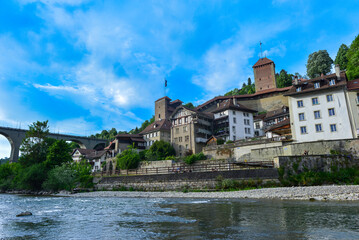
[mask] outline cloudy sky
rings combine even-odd
[[[250,76],[253,80],[252,65],[258,60],[260,52],[259,41],[263,43],[263,53],[275,62],[277,71],[284,69],[290,72],[306,73],[305,65],[309,54],[325,48],[334,60],[340,44],[344,43],[349,45],[359,32],[359,1],[297,1],[293,0],[253,1],[223,1],[219,0],[187,1],[167,1],[56,0],[2,0],[0,11],[0,126],[27,128],[30,123],[39,120],[49,120],[51,131],[70,134],[89,135],[105,129],[130,130],[151,117],[154,111],[154,101],[164,95],[164,77],[168,80],[167,94],[170,98],[198,104],[242,85]],[[4,137],[0,137],[0,158],[10,154],[10,144]]]

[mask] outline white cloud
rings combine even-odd
[[[284,57],[286,53],[286,46],[283,44],[279,44],[278,46],[271,48],[268,50],[263,51],[263,57],[270,57],[268,58],[275,56],[277,56]],[[257,55],[260,57],[260,54]]]
[[[202,62],[202,68],[200,68],[199,73],[192,78],[192,82],[204,88],[208,91],[210,96],[222,94],[224,90],[235,87],[239,87],[241,83],[246,82],[249,76],[252,76],[252,70],[248,61],[249,58],[253,57],[254,52],[254,48],[259,41],[267,40],[272,38],[289,27],[290,23],[284,20],[282,22],[270,23],[252,23],[249,25],[245,25],[232,37],[215,45],[205,53],[201,60]],[[268,51],[267,54],[284,56],[286,48],[283,44]]]
[[[11,147],[10,143],[7,138],[6,138],[0,134],[0,158],[9,157],[10,157]]]

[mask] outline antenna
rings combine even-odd
[[[260,46],[261,56],[260,54],[261,58],[263,58],[262,49],[262,42],[260,40],[259,44],[260,42]]]

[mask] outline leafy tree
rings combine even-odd
[[[74,151],[73,150],[81,147],[80,146],[78,143],[74,142],[72,142],[68,143],[68,144],[70,151]]]
[[[247,81],[247,85],[252,85],[252,81],[250,77],[249,77]]]
[[[71,191],[75,186],[75,177],[76,173],[72,167],[68,164],[63,164],[63,165],[55,167],[55,168],[50,171],[49,171],[47,180],[41,185],[44,189],[52,191],[65,190]]]
[[[347,67],[347,71],[346,73],[349,80],[353,80],[359,78],[359,34],[353,41],[351,44],[347,54],[348,62]]]
[[[73,163],[71,166],[75,173],[75,184],[80,187],[86,188],[90,188],[93,187],[93,177],[91,174],[92,170],[92,166],[85,160],[83,160],[78,163]]]
[[[308,57],[307,66],[306,64],[307,69],[307,73],[310,78],[314,78],[319,76],[322,74],[326,74],[330,72],[333,61],[330,57],[327,51],[328,50],[320,50],[317,52],[311,53]]]
[[[284,69],[282,69],[279,74],[276,74],[276,78],[277,86],[278,88],[282,88],[287,87],[292,85],[292,79],[293,75],[292,74],[288,74]]]
[[[202,153],[204,152],[201,152],[197,154],[193,154],[188,156],[184,159],[185,163],[190,164],[192,164],[196,162],[197,161],[201,160],[205,160],[206,158],[206,156]]]
[[[238,95],[251,94],[255,93],[255,84],[247,85],[244,83],[242,88],[240,89],[236,88],[226,93],[225,96],[233,96]]]
[[[117,164],[118,168],[123,169],[133,169],[137,168],[140,161],[140,157],[138,152],[134,149],[133,148],[129,148],[129,149],[124,150],[121,154],[117,155]]]
[[[334,63],[339,65],[340,67],[340,69],[346,69],[347,67],[348,62],[347,53],[349,49],[347,45],[343,44],[342,44],[339,49],[337,53],[337,55],[335,59]]]
[[[68,163],[72,162],[72,158],[70,154],[69,153],[71,150],[68,144],[63,140],[58,140],[55,142],[49,147],[48,152],[45,163],[48,168],[54,168],[54,167],[62,165],[64,163]]]
[[[159,141],[155,141],[152,145],[149,150],[149,152],[156,156],[157,160],[164,160],[167,156],[171,156],[175,155],[175,150],[170,143],[161,140]]]
[[[193,109],[196,107],[190,102],[185,104],[182,106],[189,108],[189,109]]]

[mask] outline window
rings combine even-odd
[[[320,113],[320,111],[314,111],[314,118],[316,119],[320,119],[321,118]]]
[[[250,134],[251,134],[251,130],[252,129],[248,128],[247,133]]]
[[[236,137],[237,136],[233,135],[233,141],[236,141]]]
[[[187,151],[188,149],[188,144],[185,145],[186,149]]]
[[[332,102],[333,101],[333,97],[334,96],[330,95],[325,96],[327,97],[327,102]]]
[[[303,105],[303,101],[301,100],[300,100],[296,102],[298,103],[297,104],[298,108],[305,106]]]
[[[330,124],[331,133],[332,132],[336,132],[337,131],[336,124]]]
[[[312,98],[312,104],[314,105],[318,105],[319,104],[318,99],[319,98]]]
[[[334,108],[329,108],[331,109],[328,109],[329,116],[334,116],[335,115],[335,111]]]
[[[258,129],[260,128],[260,124],[258,123],[255,124],[257,130]]]
[[[232,111],[233,115],[236,115],[236,112],[234,111]]]
[[[185,117],[184,120],[185,123],[189,122],[188,121],[188,117]]]
[[[236,118],[234,116],[233,121],[233,123],[236,123]]]
[[[299,113],[299,121],[305,121],[305,117],[304,113]]]
[[[329,82],[330,87],[331,86],[335,85],[335,79],[331,79]]]
[[[158,118],[160,119],[161,118],[159,113]]]
[[[179,137],[179,142],[182,142],[182,137]]]
[[[300,126],[301,134],[306,134],[307,132],[306,126],[302,126],[301,128]]]
[[[185,136],[185,142],[188,142],[189,140],[189,136],[187,136],[189,135]]]
[[[187,132],[187,126],[184,126],[183,128],[183,132]]]
[[[233,132],[237,131],[236,130],[235,126],[232,126],[232,127]]]
[[[315,90],[316,88],[320,88],[320,82],[315,82],[314,85]]]
[[[322,132],[322,125],[321,124],[317,124],[315,125],[316,131],[317,132]]]
[[[296,92],[298,92],[302,91],[302,88],[301,87],[297,87],[296,90]]]
[[[182,119],[179,119],[178,122],[180,125],[182,123]]]
[[[250,123],[249,119],[244,119],[244,124],[246,125],[250,125]]]
[[[179,128],[176,128],[176,132],[178,135],[179,131]]]

